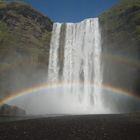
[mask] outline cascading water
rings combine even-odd
[[[50,47],[48,72],[47,79],[47,85],[45,80],[43,85],[38,87],[32,88],[20,93],[21,95],[26,94],[23,98],[16,98],[7,103],[12,105],[17,106],[26,110],[28,114],[40,115],[53,114],[82,114],[115,113],[121,113],[129,110],[133,110],[135,103],[136,110],[139,105],[139,100],[129,98],[132,96],[122,96],[123,92],[122,90],[112,87],[106,86],[102,86],[102,82],[103,78],[101,62],[101,56],[102,52],[100,31],[98,18],[91,19],[87,19],[79,23],[54,23]],[[113,94],[118,93],[120,94]]]
[[[71,101],[70,93],[73,98],[78,98],[77,103],[70,101],[76,109],[76,106],[81,106],[82,112],[95,113],[102,113],[105,111],[103,106],[102,99],[102,91],[101,87],[102,83],[101,60],[101,40],[98,17],[91,19],[87,19],[79,23],[68,23],[64,24],[58,23],[54,23],[50,48],[50,54],[48,72],[48,82],[53,84],[56,83],[62,83],[62,88],[61,92],[66,94],[62,96],[68,96]]]

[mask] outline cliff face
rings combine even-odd
[[[0,2],[0,87],[1,91],[0,92],[0,96],[1,98],[5,95],[9,94],[19,89],[25,88],[33,85],[42,82],[44,76],[47,72],[46,73],[49,57],[48,59],[49,53],[49,47],[51,35],[52,27],[52,21],[47,17],[38,12],[31,7],[27,5],[19,3],[9,3],[9,4],[2,2]]]
[[[103,54],[104,72],[104,82],[105,84],[109,84],[126,90],[135,94],[140,94],[140,90],[139,86],[140,80],[140,1],[138,0],[122,0],[118,5],[107,11],[100,16],[100,20],[102,31]]]
[[[47,17],[38,12],[28,5],[23,4],[19,3],[12,3],[8,4],[4,2],[0,2],[0,98],[1,98],[14,92],[40,83],[44,80],[46,80],[47,68],[49,60],[49,54],[51,33],[53,24],[51,20]],[[113,86],[125,89],[135,94],[140,94],[140,85],[139,87],[140,79],[140,15],[140,0],[122,0],[120,4],[107,11],[100,16],[100,22],[102,30],[103,57],[104,71],[104,83],[107,84],[113,85]]]

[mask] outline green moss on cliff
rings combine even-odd
[[[140,74],[140,0],[121,0],[120,3],[119,3],[101,15],[100,16],[100,20],[102,31],[103,46],[104,62],[104,82],[112,85],[129,91],[130,92],[139,94],[140,92],[139,88]],[[115,59],[112,58],[115,57]],[[136,65],[133,64],[138,64]]]
[[[44,47],[45,44],[49,45],[50,38],[51,34],[52,27],[52,23],[49,18],[46,17],[37,12],[33,9],[30,7],[25,5],[21,5],[17,3],[12,3],[10,4],[4,4],[6,5],[5,7],[0,9],[0,35],[1,43],[9,43],[9,46],[15,47],[16,46],[20,43],[21,44],[29,46],[35,45],[34,48],[36,47],[37,48]],[[14,43],[15,44],[11,44],[11,40]],[[11,36],[13,36],[12,39],[8,39],[11,38]],[[7,46],[4,47],[7,48]]]
[[[0,2],[0,76],[1,74],[0,81],[0,86],[1,92],[2,93],[7,94],[15,90],[31,86],[40,82],[42,77],[46,74],[47,67],[48,65],[49,55],[50,43],[52,27],[52,21],[47,17],[35,10],[30,6],[26,4],[20,3],[10,3]],[[3,95],[4,94],[1,94],[0,97]]]
[[[119,43],[121,44],[122,42],[121,40],[123,39],[123,43],[125,47],[125,43],[129,41],[127,41],[129,38],[130,43],[129,44],[133,46],[135,46],[140,45],[139,35],[140,35],[139,29],[140,23],[140,1],[138,0],[122,0],[118,5],[113,7],[113,8],[108,11],[104,13],[100,16],[100,20],[102,25],[103,32],[109,36],[106,36],[105,41],[107,41],[110,37],[110,40],[112,40],[112,42],[110,41],[109,43],[115,42],[116,38],[117,39],[116,44]],[[109,47],[115,47],[115,46],[111,44]]]

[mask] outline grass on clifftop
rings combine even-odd
[[[118,39],[118,42],[121,44],[126,41],[129,40],[131,41],[130,46],[132,43],[132,46],[140,45],[140,1],[138,0],[122,0],[118,5],[113,7],[109,10],[104,13],[100,16],[100,20],[103,27],[102,27],[105,33],[109,35],[110,40],[115,41],[115,39]]]

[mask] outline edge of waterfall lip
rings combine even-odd
[[[87,21],[98,19],[98,17],[93,17],[95,18],[86,18],[80,21],[76,22],[56,22],[53,24],[76,24]]]

